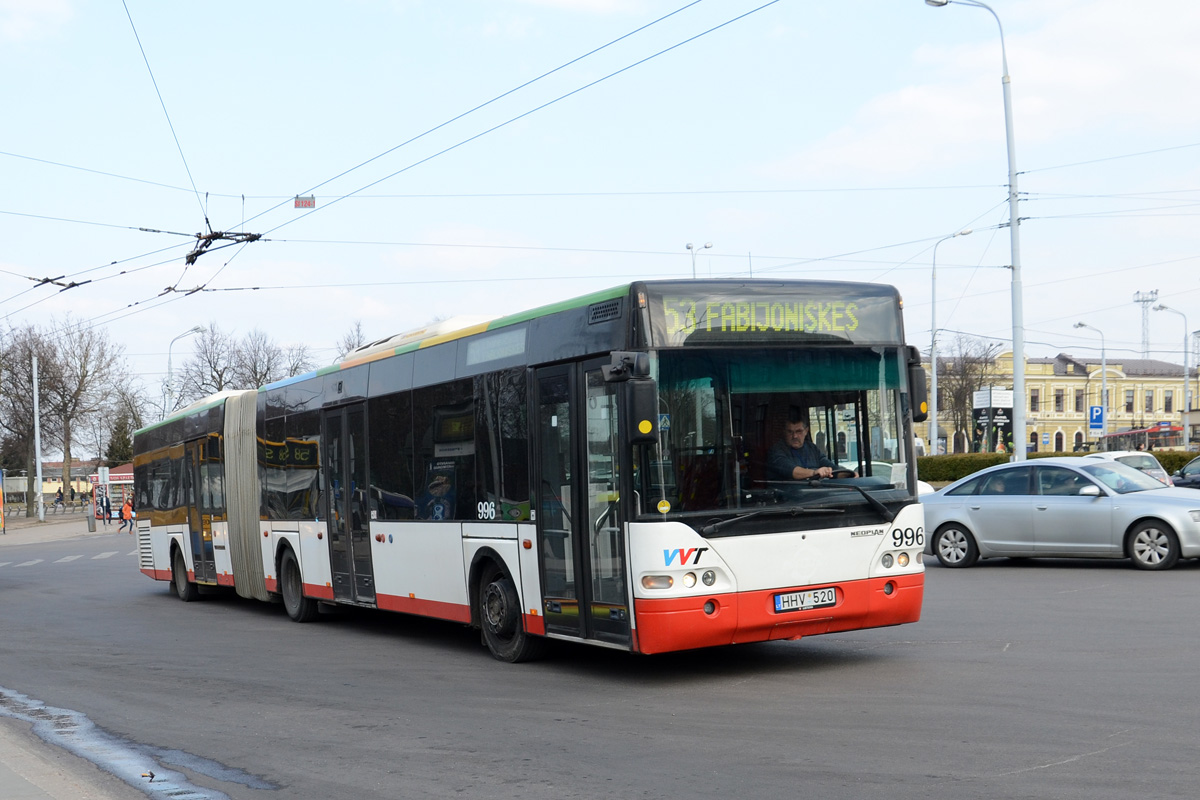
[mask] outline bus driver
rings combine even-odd
[[[812,478],[823,478],[832,477],[834,471],[839,469],[838,465],[822,453],[815,444],[808,440],[809,426],[802,420],[793,419],[786,423],[783,439],[774,444],[768,454],[767,463],[767,478],[772,481],[802,480]]]

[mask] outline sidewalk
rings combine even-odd
[[[59,515],[48,514],[44,522],[40,521],[35,517],[6,517],[4,531],[0,536],[0,546],[28,544],[118,532],[119,520],[111,522],[106,527],[101,520],[96,520],[96,529],[94,533],[89,532],[85,513]]]
[[[102,771],[90,762],[45,743],[32,732],[28,723],[0,715],[0,798],[6,800],[145,800],[145,793]]]

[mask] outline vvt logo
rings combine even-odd
[[[700,560],[701,554],[710,548],[699,548],[677,549],[672,550],[664,549],[664,559],[665,565],[670,566],[677,556],[681,566],[686,565],[690,563],[694,565],[698,564]]]

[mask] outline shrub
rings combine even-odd
[[[917,459],[918,479],[933,483],[946,483],[955,481],[988,467],[1007,462],[1010,458],[1006,453],[967,453],[921,457]],[[1151,451],[1168,473],[1172,474],[1197,455],[1197,452],[1171,451]],[[1040,452],[1028,455],[1030,459],[1078,456],[1078,453],[1056,452]]]

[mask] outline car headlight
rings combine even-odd
[[[1200,522],[1200,510],[1192,510],[1188,512],[1193,522]]]

